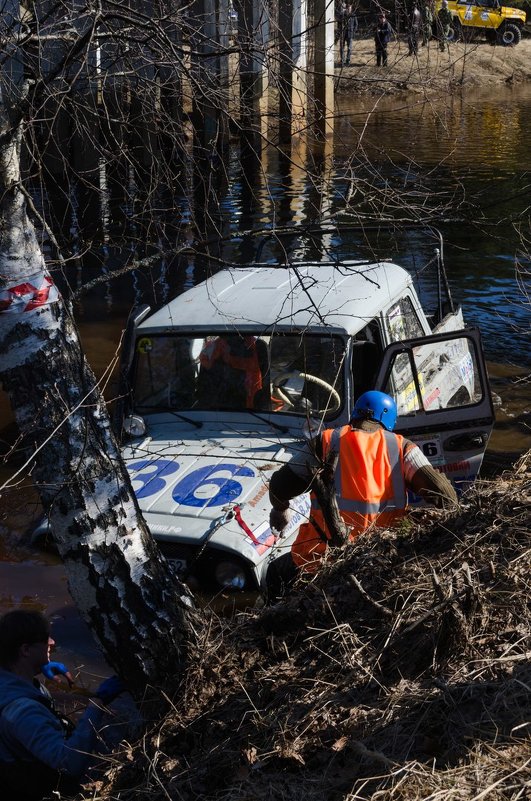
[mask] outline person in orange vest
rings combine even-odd
[[[257,395],[263,388],[262,378],[255,337],[249,336],[225,335],[211,340],[204,346],[199,358],[201,369],[199,376],[199,393],[202,406],[228,408],[253,408],[256,404]]]
[[[312,489],[313,477],[332,449],[339,456],[335,473],[335,485],[338,507],[352,540],[373,526],[386,527],[394,526],[406,513],[408,505],[407,490],[438,507],[457,504],[457,494],[448,479],[433,468],[417,445],[393,431],[397,416],[396,404],[390,396],[378,391],[369,391],[362,394],[356,402],[349,424],[337,429],[326,429],[320,436],[309,442],[296,457],[273,474],[270,484],[270,526],[280,534],[288,524],[291,516],[289,502],[293,498]],[[290,553],[274,561],[268,572],[268,584],[274,595],[300,571],[315,572],[326,549],[330,536],[321,511],[312,492],[312,509],[309,521],[301,525]]]

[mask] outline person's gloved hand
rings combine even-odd
[[[126,688],[123,682],[118,676],[114,675],[103,681],[97,689],[95,695],[102,703],[106,705],[110,703],[119,695],[124,692]]]
[[[57,682],[61,682],[61,676],[63,676],[67,679],[69,686],[73,686],[74,682],[71,674],[67,667],[62,663],[54,661],[50,661],[41,667],[41,672],[46,678]]]
[[[291,511],[289,508],[284,510],[279,510],[272,508],[270,513],[270,517],[269,521],[271,529],[276,531],[280,536],[289,523],[291,518]]]

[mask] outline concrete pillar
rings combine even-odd
[[[221,52],[220,35],[223,39],[226,35],[226,16],[227,0],[195,0],[192,10],[196,23],[196,34],[191,42],[191,65],[193,80],[193,110],[192,114],[195,130],[195,139],[199,148],[202,148],[207,156],[214,150],[222,149],[228,137],[226,85],[226,77],[228,73],[227,54]],[[224,3],[225,17],[221,16],[221,24],[217,24],[220,7],[220,3]]]
[[[242,133],[242,147],[249,150],[259,156],[268,132],[267,112],[268,108],[268,80],[267,59],[270,35],[270,27],[269,6],[261,0],[238,0],[234,7],[238,14],[238,36],[240,47],[240,117]]]
[[[226,20],[227,0],[195,0],[191,10],[195,25],[195,33],[190,43],[191,73],[191,83],[193,98],[191,119],[193,127],[193,183],[194,207],[193,214],[196,226],[203,236],[219,234],[217,226],[220,213],[219,199],[227,178],[225,161],[229,132],[227,109],[228,105],[227,82],[228,71],[227,52],[222,52],[222,43],[226,41],[227,31]],[[224,4],[225,14],[220,16],[220,4]]]
[[[279,138],[281,144],[289,143],[293,137],[298,137],[308,124],[308,90],[307,59],[308,45],[307,0],[279,0],[279,50],[280,64],[279,87]]]
[[[2,12],[0,16],[0,37],[2,41],[2,93],[1,102],[10,107],[16,106],[20,99],[24,76],[24,55],[18,44],[18,37],[24,33],[26,29],[21,23],[21,8],[19,0],[3,0],[2,5]]]
[[[315,15],[314,88],[314,101],[315,129],[323,137],[333,136],[334,90],[334,55],[335,0],[314,0]]]

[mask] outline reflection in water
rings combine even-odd
[[[373,99],[341,97],[340,117],[336,125],[335,156],[348,159],[354,149],[362,147],[370,153],[372,158],[390,160],[397,164],[408,162],[424,167],[436,166],[443,162],[450,169],[463,168],[479,173],[485,171],[490,175],[493,168],[507,174],[530,168],[531,153],[528,145],[531,109],[531,86],[523,85],[505,92],[476,91],[472,94],[447,96],[444,103],[436,103],[414,96],[402,100],[392,97]]]

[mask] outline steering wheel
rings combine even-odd
[[[298,371],[295,375],[310,383],[313,383],[329,392],[331,397],[331,403],[327,408],[315,410],[317,414],[328,412],[335,412],[341,407],[341,399],[339,393],[329,384],[322,379],[314,375]],[[290,408],[294,406],[293,402],[288,398],[279,385],[283,380],[294,377],[293,373],[285,373],[276,377],[273,381],[273,387],[280,400]]]

